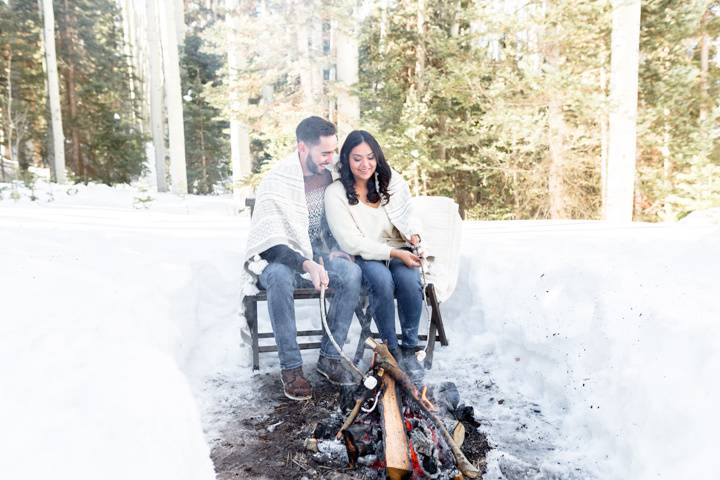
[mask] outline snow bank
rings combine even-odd
[[[215,477],[194,391],[206,377],[218,373],[246,375],[239,354],[240,335],[237,322],[238,263],[242,252],[246,219],[230,215],[231,201],[155,194],[151,210],[137,210],[135,198],[143,193],[129,187],[118,189],[95,185],[87,187],[50,187],[36,192],[38,200],[30,201],[25,190],[20,199],[0,201],[0,310],[0,425],[4,425],[0,441],[0,477],[18,479],[209,479]]]
[[[547,421],[559,427],[563,447],[557,453],[547,453],[546,465],[563,462],[562,455],[581,455],[588,464],[588,472],[600,478],[706,478],[720,467],[713,440],[720,426],[720,390],[715,378],[720,368],[720,304],[716,280],[720,264],[720,228],[706,225],[614,225],[584,222],[466,223],[461,277],[456,292],[443,307],[454,348],[439,355],[440,364],[459,362],[469,354],[492,362],[486,367],[502,389],[513,390],[541,406]],[[550,467],[540,478],[553,477]],[[494,426],[486,426],[491,438]]]

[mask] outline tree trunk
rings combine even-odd
[[[709,70],[710,44],[710,39],[707,29],[707,25],[711,11],[707,8],[702,17],[700,31],[700,58],[701,62],[700,75],[700,105],[699,120],[702,122],[707,118],[709,105],[708,74]]]
[[[358,126],[360,119],[360,105],[359,100],[352,90],[358,81],[359,55],[357,36],[357,32],[353,31],[352,25],[348,22],[340,24],[336,30],[335,36],[336,50],[337,80],[341,86],[337,98],[337,124],[339,135],[343,137]]]
[[[5,73],[7,80],[6,94],[7,100],[5,116],[6,118],[4,139],[7,143],[7,153],[10,164],[13,164],[12,138],[12,69],[12,48],[9,43],[5,46],[3,54],[5,58],[6,69]],[[3,156],[0,160],[0,172],[2,176],[2,180],[6,181],[5,160]]]
[[[145,4],[146,12],[146,26],[149,72],[150,124],[152,136],[156,182],[158,192],[168,192],[167,178],[166,155],[163,103],[163,83],[162,56],[159,36],[156,0],[146,0]]]
[[[670,147],[671,141],[670,112],[668,108],[663,109],[663,140],[661,148],[661,152],[663,160],[663,178],[664,202],[662,216],[662,221],[670,221],[675,219],[671,203],[668,201],[673,189],[672,173],[673,165]]]
[[[386,45],[386,41],[388,25],[388,0],[380,0],[380,4],[381,14],[379,30],[379,40],[378,49],[381,54],[385,54]]]
[[[606,217],[604,209],[607,203],[607,174],[608,152],[608,147],[609,139],[607,114],[604,110],[600,116],[600,132],[601,150],[600,165],[601,187],[601,215],[604,219]],[[603,95],[607,95],[607,72],[605,67],[606,63],[606,58],[604,54],[601,59],[600,74],[600,88]]]
[[[252,161],[250,150],[249,129],[240,119],[240,111],[247,102],[239,90],[238,79],[242,60],[237,46],[240,32],[240,24],[238,14],[239,0],[225,0],[227,13],[227,47],[229,76],[228,81],[228,86],[230,109],[230,134],[231,160],[233,180],[233,194],[234,200],[239,208],[244,208],[244,201],[249,192],[249,188],[243,184],[245,180],[252,172]],[[266,89],[264,89],[264,96],[267,94]]]
[[[165,87],[165,97],[168,116],[169,145],[171,188],[173,193],[183,195],[188,193],[186,164],[182,97],[177,40],[176,23],[174,0],[159,0],[159,17]]]
[[[561,66],[563,62],[560,45],[563,34],[558,24],[544,27],[542,35],[542,51],[547,67],[547,84],[545,88],[547,95],[547,136],[549,160],[548,177],[549,215],[551,219],[562,219],[568,217],[568,200],[565,185],[566,155],[565,148],[566,128],[563,109],[564,99],[561,85],[564,76],[561,71]],[[553,16],[553,12],[549,7],[546,22]]]
[[[51,169],[54,179],[58,183],[66,183],[64,140],[60,102],[58,71],[57,67],[55,41],[55,27],[54,12],[52,0],[41,0],[43,9],[43,41],[47,79],[48,99],[51,121],[53,159]]]
[[[636,130],[638,83],[640,12],[640,0],[612,0],[611,73],[610,88],[609,144],[608,167],[608,189],[607,204],[604,209],[607,220],[618,221],[631,221],[633,217],[633,209],[636,157]]]
[[[204,126],[204,121],[201,117],[199,128],[200,149],[201,157],[202,173],[203,185],[201,191],[202,193],[207,194],[212,193],[212,186],[210,182],[209,176],[208,165],[208,160],[206,151]]]
[[[302,109],[307,112],[314,110],[314,103],[313,92],[312,63],[309,45],[310,37],[310,30],[308,27],[307,11],[301,2],[294,2],[294,9],[296,32],[296,42],[298,54],[298,61],[300,82],[302,94]]]
[[[75,25],[74,16],[71,12],[68,0],[64,0],[64,7],[65,27],[62,31],[61,37],[65,47],[68,57],[65,61],[65,75],[66,93],[68,109],[68,115],[71,144],[70,145],[70,156],[74,171],[79,179],[85,180],[85,167],[82,159],[80,145],[80,135],[77,123],[78,115],[77,106],[75,68],[74,64],[75,58],[74,51],[75,33]]]
[[[183,46],[184,42],[186,28],[184,14],[185,16],[185,7],[184,0],[170,0],[173,4],[175,15],[175,28],[177,40],[177,46]]]
[[[136,105],[137,101],[137,88],[136,84],[137,74],[135,61],[134,32],[133,33],[134,26],[133,9],[131,5],[131,0],[121,0],[118,4],[122,18],[123,40],[123,51],[128,70],[128,86],[132,108],[131,113],[132,123],[136,125],[139,123],[137,117]]]
[[[418,40],[416,44],[415,52],[416,58],[415,72],[416,86],[418,94],[418,98],[421,99],[424,92],[424,73],[426,61],[426,50],[423,42],[425,27],[425,0],[417,0],[417,9],[416,24]]]
[[[566,130],[561,103],[557,97],[558,93],[554,92],[548,107],[548,139],[550,162],[548,177],[548,185],[550,201],[550,218],[555,219],[562,219],[568,217],[567,194],[564,183],[564,178],[566,158],[564,149],[565,135]]]

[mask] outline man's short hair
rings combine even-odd
[[[299,123],[296,129],[296,138],[298,143],[302,142],[308,145],[317,145],[320,141],[320,136],[331,136],[336,135],[336,128],[334,124],[318,116],[312,116],[304,119]]]

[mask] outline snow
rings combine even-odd
[[[0,185],[0,393],[0,477],[18,479],[204,479],[215,478],[209,449],[232,418],[232,405],[261,402],[241,339],[238,320],[240,267],[249,220],[228,197],[200,197],[150,193],[141,187],[59,186],[39,182],[33,193],[21,185]],[[486,478],[707,478],[720,467],[712,442],[720,424],[716,406],[720,399],[715,373],[720,370],[720,303],[715,279],[720,266],[720,226],[694,214],[691,221],[659,225],[592,222],[464,222],[460,278],[455,293],[442,307],[451,347],[438,349],[428,380],[456,380],[464,400],[472,404],[493,447]],[[300,322],[316,324],[315,304],[299,308]],[[262,356],[262,372],[276,372],[277,362],[272,354]],[[311,363],[316,353],[304,354]]]

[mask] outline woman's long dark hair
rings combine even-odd
[[[349,163],[349,156],[351,151],[357,146],[366,142],[372,151],[376,161],[376,173],[368,181],[368,191],[367,198],[370,203],[375,203],[381,200],[384,206],[389,200],[388,186],[392,175],[390,167],[385,158],[382,150],[379,144],[376,140],[369,132],[361,130],[355,130],[350,133],[344,142],[340,152],[340,179],[345,189],[349,204],[354,205],[358,204],[357,194],[355,190],[355,179],[351,171]],[[376,185],[376,178],[379,185]]]

